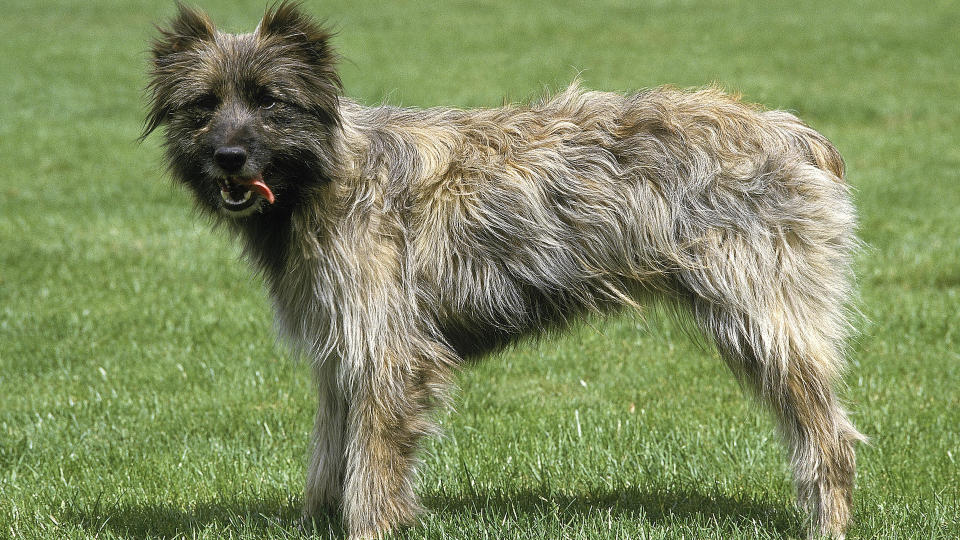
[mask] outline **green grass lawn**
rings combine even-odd
[[[194,217],[188,196],[165,179],[157,135],[138,145],[151,25],[173,14],[172,2],[3,2],[0,21],[0,452],[0,538],[302,538],[296,524],[314,403],[307,366],[294,363],[274,341],[267,297],[230,242]],[[861,449],[853,538],[957,538],[960,534],[960,119],[960,9],[952,2],[770,2],[765,8],[711,1],[651,2],[640,8],[628,0],[538,2],[468,1],[388,4],[330,0],[307,3],[307,9],[336,25],[346,92],[370,104],[492,106],[563,87],[579,73],[588,88],[625,91],[667,83],[684,86],[720,85],[770,107],[792,109],[835,142],[847,159],[868,246],[856,265],[862,288],[863,333],[853,345],[846,392],[856,423],[873,441]],[[586,325],[539,346],[522,346],[461,375],[455,414],[441,414],[445,436],[426,445],[419,488],[430,511],[420,526],[398,535],[404,538],[792,538],[803,534],[783,453],[768,418],[742,394],[713,351],[694,345],[677,325],[654,313]],[[229,30],[249,30],[261,15],[264,1],[217,1],[204,6]],[[320,538],[342,533],[336,520],[319,523]]]

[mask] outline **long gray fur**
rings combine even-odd
[[[314,362],[319,404],[305,496],[306,516],[338,507],[353,538],[371,538],[413,521],[420,510],[413,483],[420,439],[435,430],[430,411],[446,400],[456,367],[524,338],[559,329],[584,314],[614,312],[659,300],[686,312],[715,343],[731,370],[776,416],[791,457],[800,502],[809,510],[811,535],[843,536],[849,523],[855,464],[854,443],[860,439],[833,390],[842,369],[852,287],[851,259],[857,247],[855,214],[839,153],[824,137],[784,111],[765,111],[714,89],[687,92],[664,87],[630,95],[585,91],[577,85],[533,105],[476,110],[366,107],[341,96],[326,32],[286,2],[268,11],[255,33],[238,35],[217,32],[204,14],[185,8],[155,43],[149,131],[166,124],[166,146],[174,177],[195,190],[200,207],[222,217],[214,186],[223,178],[210,154],[226,140],[249,151],[248,174],[260,176],[276,192],[277,204],[222,220],[244,243],[251,262],[267,277],[282,335]],[[248,80],[262,81],[260,90],[249,90]]]

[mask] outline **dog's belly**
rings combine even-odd
[[[447,281],[445,291],[441,292],[440,310],[437,315],[437,327],[444,341],[462,358],[470,360],[499,350],[523,339],[535,338],[546,333],[559,331],[588,312],[612,313],[625,304],[622,300],[601,294],[596,283],[586,282],[570,283],[568,287],[547,286],[543,283],[532,283],[500,272],[495,280],[480,282],[465,279]],[[488,286],[491,281],[497,284],[493,287]]]

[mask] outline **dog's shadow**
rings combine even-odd
[[[526,489],[465,495],[426,495],[423,500],[428,510],[442,519],[444,515],[469,520],[481,515],[499,520],[541,522],[541,516],[558,515],[566,528],[578,529],[578,525],[608,513],[615,520],[636,520],[656,527],[673,527],[684,524],[699,527],[725,524],[741,530],[763,529],[782,537],[803,537],[799,512],[778,502],[677,488],[669,489],[628,487],[580,494],[565,495],[537,489]],[[93,536],[108,532],[124,538],[158,538],[191,537],[202,531],[218,533],[230,537],[239,535],[324,538],[344,538],[345,530],[337,515],[320,516],[307,525],[301,520],[299,501],[289,498],[199,502],[187,508],[168,503],[103,505],[99,501],[88,508],[68,508],[63,515],[66,522],[75,524]],[[415,527],[399,538],[417,538]]]
[[[101,499],[89,505],[76,505],[68,507],[62,512],[63,522],[84,529],[89,537],[99,537],[105,533],[123,538],[190,538],[198,536],[228,537],[331,538],[344,538],[346,534],[339,517],[334,515],[320,516],[308,523],[302,519],[300,501],[293,498],[263,498],[259,499],[220,499],[196,502],[183,506],[167,501],[156,503],[132,503],[124,501],[104,503]]]
[[[493,516],[496,520],[529,517],[536,523],[538,516],[557,515],[565,528],[577,529],[579,525],[609,515],[615,520],[632,520],[648,524],[655,528],[685,525],[714,528],[719,524],[733,525],[736,530],[752,530],[758,527],[782,537],[803,537],[803,528],[800,513],[791,506],[772,501],[678,488],[663,489],[654,487],[626,487],[579,494],[559,494],[537,489],[476,494],[464,497],[424,497],[428,507],[437,513]]]

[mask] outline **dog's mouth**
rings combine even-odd
[[[270,204],[275,203],[275,195],[263,180],[262,175],[258,174],[251,177],[244,177],[234,176],[218,179],[223,207],[227,212],[243,212],[252,208],[263,200]]]

